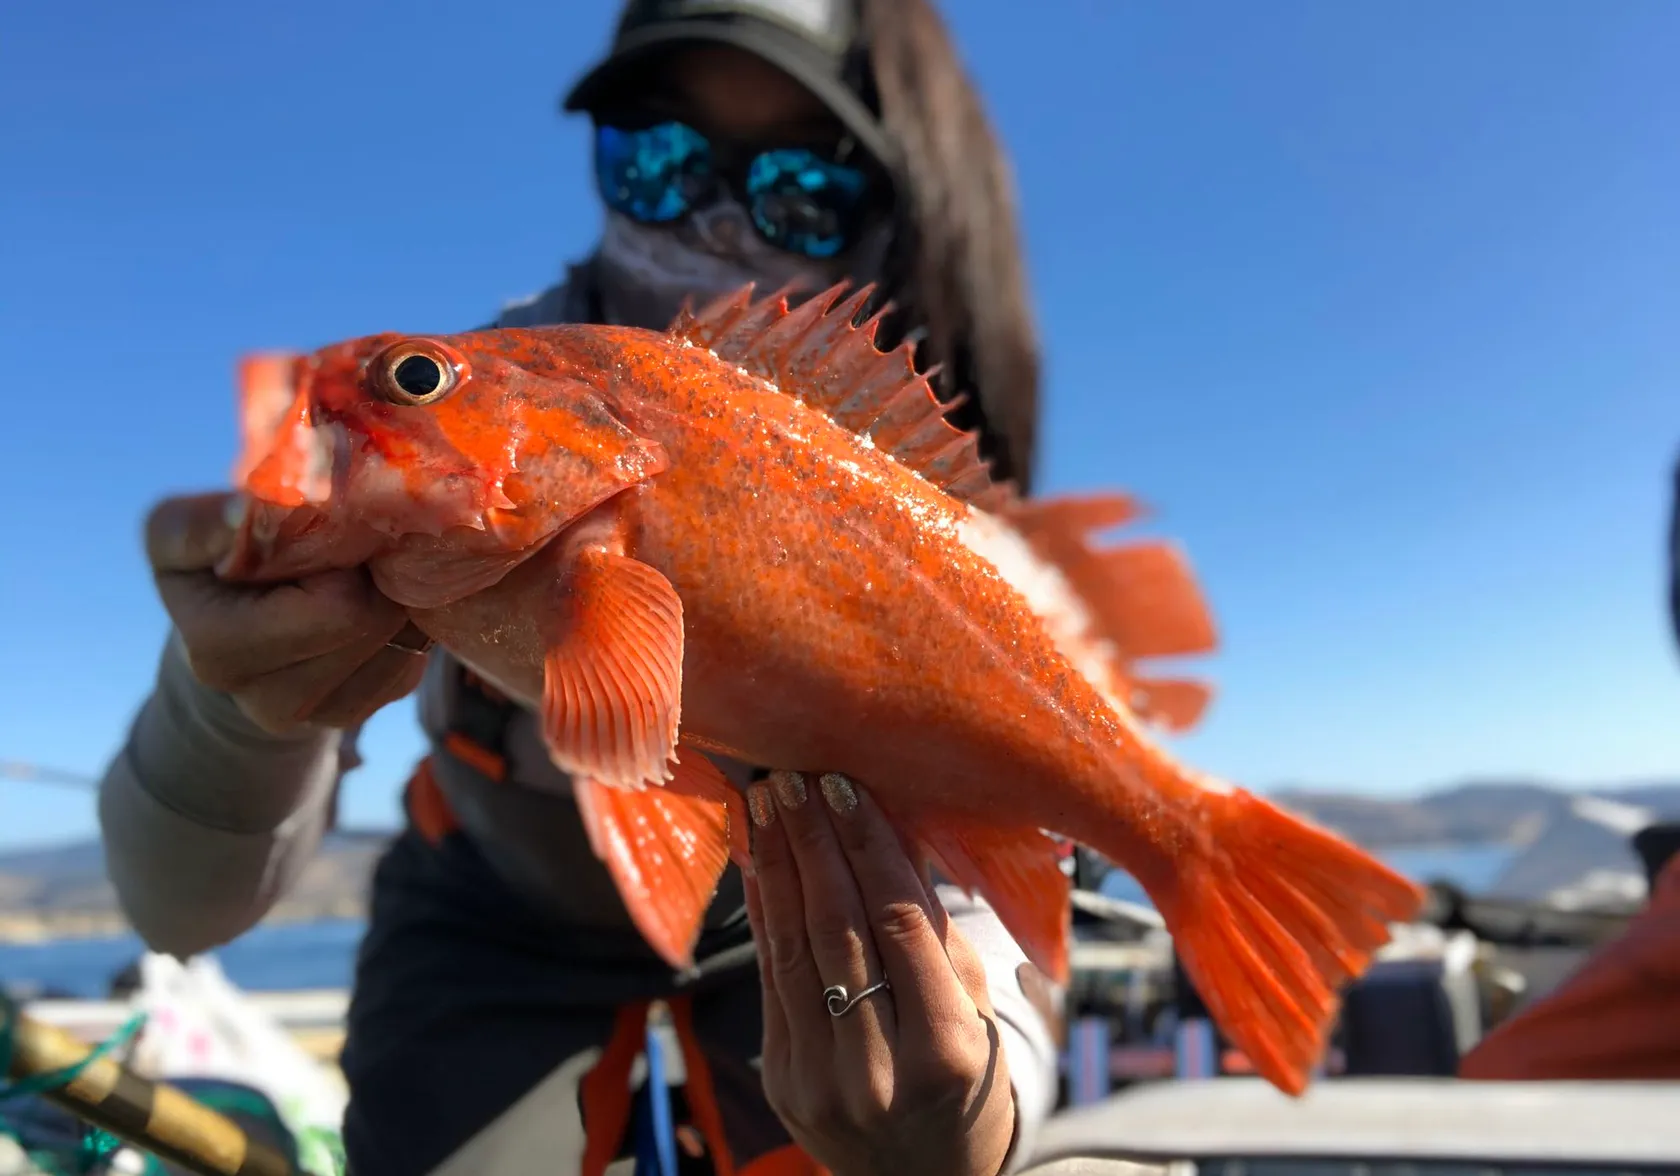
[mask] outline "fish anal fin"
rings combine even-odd
[[[660,787],[630,791],[576,776],[573,791],[592,847],[606,865],[632,920],[652,948],[673,968],[691,968],[703,918],[730,856],[730,817],[728,807],[718,800]]]
[[[1212,697],[1212,689],[1207,683],[1195,680],[1139,677],[1131,680],[1129,687],[1131,709],[1142,719],[1173,733],[1183,732],[1193,727],[1203,715]]]
[[[1071,923],[1070,880],[1061,868],[1055,842],[1038,830],[982,826],[942,819],[936,824],[915,828],[914,834],[936,865],[955,884],[984,898],[1033,964],[1059,984],[1067,984],[1069,972],[1069,940]]]
[[[682,604],[674,588],[656,569],[601,545],[578,546],[566,553],[554,594],[552,614],[542,620],[546,648],[542,713],[544,733],[551,758],[564,771],[611,787],[633,789],[669,780],[679,732],[684,638]]]
[[[1267,1080],[1293,1096],[1302,1093],[1324,1052],[1339,1005],[1341,986],[1365,972],[1376,950],[1391,938],[1390,924],[1413,921],[1424,902],[1424,890],[1355,846],[1247,792],[1203,791],[1202,821],[1181,852],[1144,870],[1124,846],[1093,846],[1131,870],[1155,899],[1187,972],[1220,1028]]]
[[[926,375],[915,372],[912,343],[907,341],[886,353],[875,347],[876,329],[889,308],[883,307],[860,326],[855,321],[874,291],[867,285],[845,297],[850,282],[842,281],[790,310],[786,302],[791,286],[754,302],[751,287],[720,297],[697,312],[680,313],[668,331],[673,339],[709,349],[721,360],[775,384],[782,391],[830,417],[838,425],[865,438],[934,485],[965,502],[1000,505],[1010,500],[979,455],[978,436],[958,429],[946,418],[951,406],[940,402]]]

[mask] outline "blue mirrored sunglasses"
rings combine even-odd
[[[721,181],[743,202],[762,237],[777,247],[812,258],[825,259],[844,253],[856,240],[868,212],[871,186],[866,172],[801,147],[762,149],[741,161],[730,158],[703,135],[681,122],[668,121],[633,129],[598,124],[595,134],[595,170],[599,190],[607,206],[643,224],[672,223],[717,197]]]

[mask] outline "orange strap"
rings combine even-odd
[[[585,1133],[585,1149],[580,1171],[581,1176],[604,1176],[607,1165],[613,1160],[623,1139],[630,1112],[629,1073],[642,1049],[649,1006],[647,1001],[620,1007],[614,1028],[601,1056],[580,1083],[581,1109]]]
[[[620,1007],[612,1033],[598,1061],[581,1082],[582,1110],[586,1140],[581,1176],[602,1176],[621,1146],[630,1115],[631,1095],[628,1079],[635,1060],[643,1049],[650,1002],[640,1002]],[[760,1157],[737,1169],[727,1138],[711,1072],[694,1031],[691,1000],[686,994],[667,1001],[684,1060],[686,1097],[717,1176],[829,1176],[801,1148],[792,1144]]]
[[[454,756],[489,778],[496,781],[504,780],[506,769],[505,762],[501,756],[471,741],[459,732],[451,731],[445,734],[443,741],[445,748]]]
[[[760,1157],[741,1169],[739,1176],[828,1176],[827,1170],[818,1164],[796,1144],[789,1145]]]
[[[507,767],[504,757],[497,751],[512,706],[508,697],[462,664],[458,669],[458,695],[456,701],[459,711],[451,728],[444,736],[443,745],[455,757],[496,782],[505,779]]]
[[[447,834],[460,828],[459,822],[437,784],[430,755],[419,762],[406,790],[406,803],[411,820],[426,841],[436,847]],[[501,782],[506,776],[506,763],[502,756],[473,740],[461,731],[451,730],[444,734],[442,743],[448,753],[490,779]],[[503,705],[507,701],[504,695],[463,667],[461,674],[462,689],[482,694],[492,704]]]
[[[411,821],[416,829],[429,844],[436,846],[450,833],[458,829],[459,823],[436,781],[429,755],[419,762],[407,786],[405,796],[406,807]]]
[[[710,1070],[693,1029],[691,997],[683,995],[668,1002],[677,1036],[684,1058],[686,1095],[697,1126],[705,1140],[716,1176],[737,1176],[732,1153],[727,1140]]]

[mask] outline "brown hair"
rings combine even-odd
[[[953,424],[981,430],[983,448],[999,477],[1013,478],[1025,493],[1030,487],[1037,441],[1039,353],[1016,220],[1013,170],[932,0],[861,0],[862,19],[882,123],[905,162],[898,177],[898,225],[884,290],[902,311],[889,326],[895,335],[912,326],[922,333],[917,353],[918,366],[941,365],[936,385],[942,398],[964,393],[967,399],[952,412]]]

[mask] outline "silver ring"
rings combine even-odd
[[[845,985],[834,985],[824,989],[823,996],[828,1010],[831,1016],[837,1018],[844,1016],[858,1003],[870,995],[879,991],[890,990],[890,983],[885,979],[866,988],[854,995],[850,995]]]

